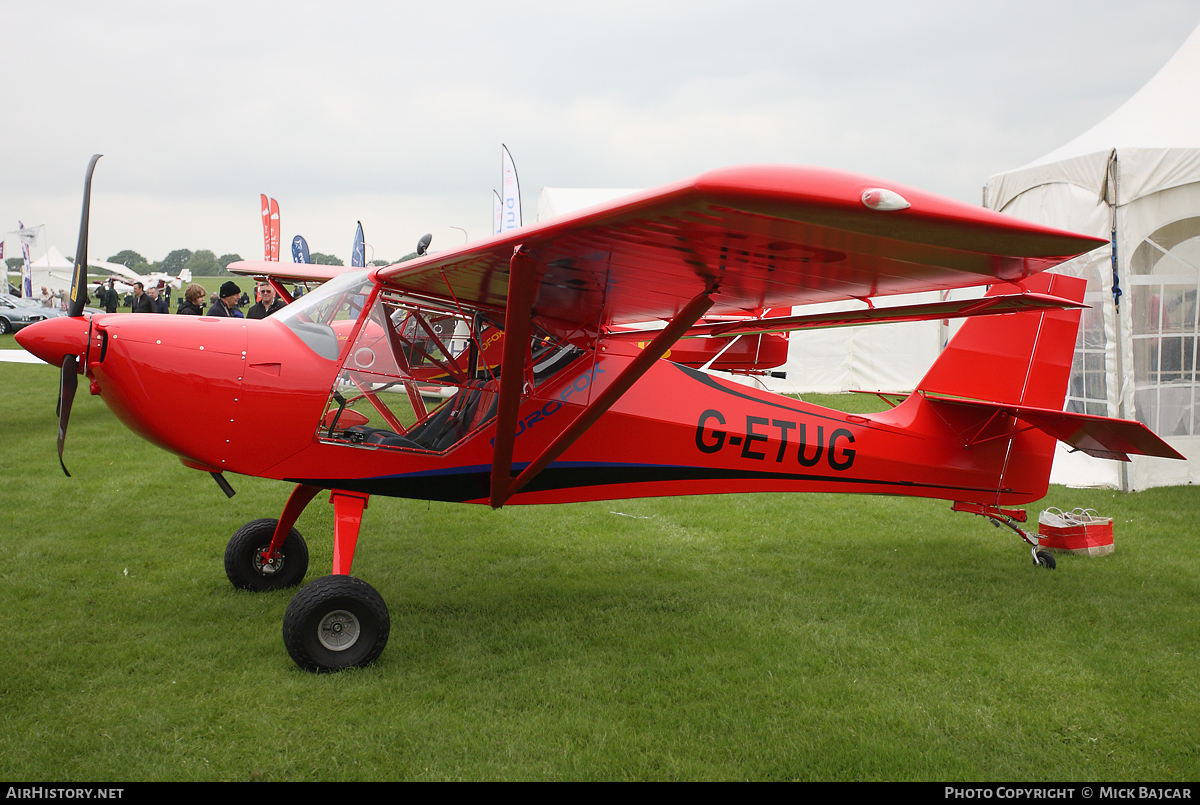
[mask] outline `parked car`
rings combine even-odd
[[[10,333],[30,324],[49,318],[67,315],[62,311],[52,308],[43,307],[38,300],[29,298],[20,298],[4,295],[0,299],[0,334]]]

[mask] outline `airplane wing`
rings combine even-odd
[[[722,169],[422,258],[374,270],[370,275],[406,296],[503,315],[505,336],[491,471],[490,504],[497,508],[558,457],[611,407],[701,316],[748,315],[753,311],[801,304],[1019,281],[1107,242],[1041,226],[911,188],[859,175],[811,167],[753,166]],[[586,408],[516,477],[511,475],[515,434],[524,380],[524,368],[534,319],[557,322],[583,340],[618,326],[659,319],[669,322]]]
[[[508,303],[510,261],[515,247],[522,245],[535,268],[533,309],[536,316],[608,326],[672,318],[696,295],[711,291],[712,315],[735,315],[771,307],[972,286],[999,281],[1018,281],[1107,241],[1052,229],[883,180],[820,168],[789,166],[748,166],[723,169],[519,229],[455,249],[376,270],[376,277],[407,294],[503,311]]]
[[[273,278],[290,282],[324,282],[351,270],[360,270],[345,266],[315,264],[289,263],[274,261],[256,260],[252,261],[239,261],[230,264],[227,269],[231,273],[243,276],[264,277]]]
[[[132,282],[146,280],[143,276],[132,270],[122,264],[118,264],[105,262],[89,261],[89,268],[95,267],[104,269],[112,273],[130,280]]]

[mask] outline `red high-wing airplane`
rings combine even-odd
[[[1010,526],[1034,546],[1035,563],[1053,562],[1018,526],[1025,512],[1004,507],[1033,502],[1045,495],[1056,438],[1094,455],[1127,460],[1127,453],[1182,457],[1139,423],[1063,412],[1084,281],[1041,271],[1105,242],[1051,229],[876,179],[816,168],[773,166],[728,168],[400,265],[338,273],[322,266],[246,262],[231,268],[255,276],[329,281],[266,320],[119,314],[83,316],[81,298],[93,160],[88,170],[71,315],[33,325],[16,336],[25,348],[62,369],[59,458],[79,373],[129,428],[215,478],[231,494],[224,472],[270,477],[295,484],[279,519],[253,520],[233,535],[225,554],[226,573],[236,587],[259,591],[300,584],[308,569],[307,547],[293,526],[304,507],[322,490],[330,490],[336,518],[332,573],[303,586],[287,608],[283,631],[287,650],[304,669],[330,670],[370,663],[384,650],[390,628],[387,607],[373,587],[349,575],[363,512],[371,495],[504,505],[674,495],[769,491],[899,494],[942,499]],[[725,338],[813,326],[947,317],[971,316],[913,393],[886,413],[845,414],[731,382],[661,358],[683,337]],[[982,285],[993,285],[983,300],[766,319],[749,313],[806,303]],[[658,320],[663,329],[640,329],[636,323]],[[256,438],[266,424],[275,438]]]

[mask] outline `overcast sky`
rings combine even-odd
[[[813,164],[870,174],[978,204],[987,176],[1026,164],[1072,139],[1108,115],[1155,74],[1200,23],[1200,4],[1192,0],[1011,0],[1007,2],[686,2],[524,3],[278,2],[6,2],[0,62],[8,102],[0,142],[0,228],[46,223],[35,257],[50,243],[70,255],[77,236],[83,173],[91,153],[103,153],[94,182],[90,254],[98,260],[128,247],[155,261],[176,247],[261,258],[260,192],[279,199],[285,252],[293,234],[304,234],[313,250],[348,258],[358,219],[376,258],[396,260],[431,231],[435,250],[453,245],[491,233],[492,189],[500,190],[501,143],[507,144],[518,166],[527,223],[533,221],[541,187],[651,187],[724,165],[751,163]]]

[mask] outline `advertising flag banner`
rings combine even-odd
[[[365,266],[365,244],[363,231],[361,222],[358,222],[357,228],[352,251],[351,264],[352,267],[361,267]]]
[[[292,250],[293,262],[307,264],[310,262],[310,254],[308,245],[302,236],[298,235],[293,238],[292,245]]]
[[[271,233],[270,204],[267,196],[260,194],[261,204],[261,213],[263,229],[264,243],[264,260],[271,260]]]
[[[503,209],[503,203],[498,193],[493,190],[493,197],[494,201],[493,208],[493,234],[498,235],[502,231]]]
[[[503,203],[501,232],[519,228],[522,224],[521,203],[519,185],[516,169],[507,147],[502,144],[503,158],[503,177],[502,181]]]
[[[23,246],[31,248],[35,243],[42,227],[42,225],[34,227],[25,227],[19,220],[19,227],[18,236]]]
[[[28,298],[33,297],[32,286],[32,269],[30,253],[30,248],[35,242],[42,226],[32,227],[25,227],[23,223],[19,221],[19,228],[18,235],[21,245],[23,262],[21,286],[21,296]]]
[[[279,261],[280,245],[280,216],[278,202],[272,198],[270,200],[270,255],[267,259],[274,261]]]

